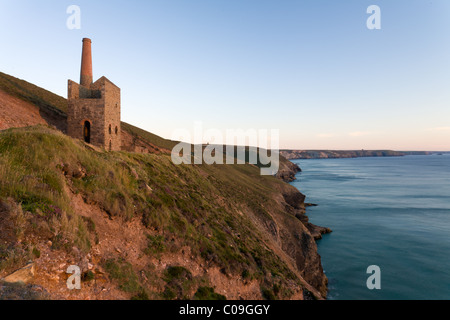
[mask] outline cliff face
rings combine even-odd
[[[277,174],[276,173],[276,177],[281,179],[286,182],[291,182],[297,179],[295,177],[297,173],[302,171],[300,167],[298,165],[291,162],[281,155],[280,160],[280,167]]]
[[[176,299],[202,297],[203,287],[214,288],[215,293],[230,299],[301,299],[313,296],[317,298],[325,298],[327,280],[323,272],[315,241],[319,229],[309,223],[304,210],[304,196],[293,187],[274,177],[261,176],[258,168],[252,165],[236,166],[174,166],[166,152],[173,143],[131,126],[125,128],[134,144],[128,152],[108,153],[65,136],[55,128],[38,126],[0,131],[0,279],[12,273],[32,260],[36,273],[29,285],[18,289],[19,294],[39,298],[39,291],[46,297],[57,299]],[[20,82],[24,93],[32,92],[39,106],[27,100],[27,107],[42,113],[42,108],[55,119],[64,118],[64,112],[53,113],[44,106],[53,105],[38,88],[25,90],[27,85]],[[66,268],[72,264],[80,266],[83,274],[83,290],[79,292],[65,292]],[[283,160],[280,178],[291,180],[299,168]],[[34,125],[17,113],[14,119],[20,125]],[[7,288],[0,281],[0,293],[17,289]],[[135,148],[143,148],[146,154],[136,153]]]

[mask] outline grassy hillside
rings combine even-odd
[[[64,98],[42,88],[28,82],[0,72],[0,89],[17,98],[35,105],[41,110],[47,113],[53,113],[57,116],[61,117],[61,121],[63,121],[67,111],[67,99]],[[124,122],[122,122],[122,128],[132,135],[136,135],[143,139],[160,148],[171,150],[176,143],[165,139],[141,129]]]
[[[9,216],[8,223],[0,221],[0,275],[4,275],[37,256],[36,248],[50,242],[50,250],[61,250],[70,254],[75,248],[87,256],[99,240],[92,222],[74,209],[72,200],[73,194],[81,195],[85,202],[96,206],[120,223],[138,219],[148,239],[148,248],[141,253],[150,259],[166,254],[179,254],[183,246],[189,246],[194,259],[219,268],[224,275],[258,282],[264,297],[289,299],[294,293],[296,288],[303,291],[306,287],[302,276],[324,293],[324,280],[313,239],[301,222],[291,213],[287,213],[283,195],[296,194],[296,189],[275,178],[260,176],[259,169],[251,165],[215,166],[175,166],[167,155],[149,155],[121,152],[99,152],[48,127],[38,126],[0,132],[0,205]],[[173,277],[168,269],[158,280],[166,283],[158,290],[148,285],[138,274],[135,266],[123,259],[105,258],[100,264],[112,281],[132,296],[158,298],[194,298],[195,287],[200,288],[202,283],[194,281],[189,270],[181,272],[183,279],[194,288],[190,295],[184,292],[183,297],[172,288]],[[123,287],[123,277],[135,282],[131,288]],[[143,269],[151,273],[151,263]],[[209,291],[203,288],[197,296]]]
[[[0,89],[27,102],[29,102],[37,106],[41,109],[51,110],[57,113],[65,113],[67,110],[67,103],[66,99],[42,88],[28,82],[0,72]]]
[[[122,122],[121,125],[123,130],[125,130],[130,133],[134,135],[136,135],[147,141],[160,148],[168,150],[172,150],[174,146],[178,144],[178,142],[173,141],[162,138],[154,134],[124,122]]]

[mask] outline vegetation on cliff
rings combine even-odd
[[[70,252],[75,247],[88,255],[99,237],[88,219],[83,218],[83,212],[76,212],[71,204],[71,193],[80,194],[86,203],[94,204],[118,221],[128,221],[138,217],[149,238],[149,250],[143,253],[155,256],[167,250],[174,253],[186,244],[196,258],[219,267],[223,274],[258,281],[263,291],[272,290],[276,298],[290,298],[294,293],[295,288],[305,288],[302,277],[317,287],[320,292],[325,293],[325,277],[321,274],[320,260],[317,255],[313,238],[297,217],[285,211],[285,206],[289,206],[281,196],[296,193],[291,186],[276,178],[260,176],[258,168],[250,165],[210,166],[175,166],[168,155],[158,155],[117,152],[109,153],[95,150],[80,141],[76,141],[49,127],[39,126],[19,129],[10,129],[0,133],[0,194],[4,212],[8,212],[13,231],[1,233],[3,245],[0,260],[0,271],[4,276],[25,261],[33,258],[32,253],[37,244],[51,242],[52,249]],[[132,293],[149,295],[143,284],[138,284],[139,290]],[[288,252],[292,258],[286,260],[277,250]],[[14,211],[8,201],[17,204]],[[277,241],[282,245],[276,249]]]
[[[36,106],[48,124],[0,131],[0,279],[34,260],[38,270],[35,283],[48,298],[155,299],[290,298],[299,299],[312,296],[319,298],[326,296],[326,281],[314,239],[321,231],[309,224],[304,212],[304,196],[293,187],[274,177],[261,176],[259,167],[251,165],[174,165],[167,152],[175,143],[125,123],[122,129],[132,135],[149,142],[161,151],[156,154],[144,154],[129,152],[107,152],[64,136],[65,99],[22,80],[0,73],[0,90]],[[81,293],[60,293],[65,286],[65,266],[69,264],[81,265],[85,290]],[[281,179],[290,180],[300,168],[281,158]],[[20,290],[30,293],[26,286]],[[100,282],[103,289],[97,292]]]

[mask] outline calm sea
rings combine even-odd
[[[329,279],[329,299],[450,299],[450,155],[434,156],[413,156],[389,158],[328,159],[294,160],[303,170],[292,184],[307,196],[307,202],[318,204],[320,206],[308,208],[307,212],[312,223],[331,228],[334,232],[317,242],[324,269]],[[381,267],[381,290],[369,290],[365,284],[368,278],[367,269],[371,264]]]

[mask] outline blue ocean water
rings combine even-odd
[[[374,299],[450,299],[450,155],[414,156],[387,158],[328,159],[294,160],[303,170],[292,184],[307,196],[307,202],[318,204],[320,206],[308,208],[307,213],[312,223],[331,228],[333,233],[318,241],[318,248],[326,274],[329,279],[329,299],[355,299],[359,300]],[[371,264],[381,267],[381,290],[368,290],[366,283],[368,278],[367,269]]]

